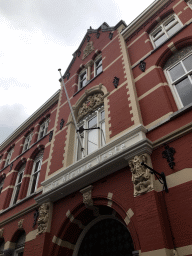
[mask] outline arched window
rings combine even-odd
[[[16,242],[16,244],[13,256],[23,256],[24,249],[26,236],[25,232],[23,230],[23,232],[19,237]]]
[[[10,206],[16,204],[18,197],[20,189],[22,182],[22,180],[25,168],[25,165],[23,165],[20,169],[17,175],[17,177],[14,188],[10,204]]]
[[[165,75],[166,75],[169,85],[173,93],[178,108],[181,108],[186,106],[192,103],[192,46],[188,46],[180,50],[173,55],[167,62],[164,66]]]
[[[43,151],[42,151],[35,157],[32,171],[29,185],[28,194],[28,195],[32,194],[36,191],[39,179],[40,172],[42,163],[43,155]]]

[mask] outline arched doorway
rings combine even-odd
[[[80,256],[93,256],[97,255],[102,256],[132,256],[133,254],[134,248],[131,236],[128,230],[121,222],[114,218],[105,218],[98,221],[91,226],[84,236],[80,245],[77,255]]]

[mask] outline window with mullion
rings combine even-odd
[[[91,129],[89,130],[85,130],[82,132],[80,132],[81,141],[84,149],[84,156],[88,155],[92,153],[101,147],[105,145],[105,114],[103,108],[100,108],[91,115],[90,115],[86,117],[81,121],[79,125],[79,129],[82,127],[86,129]],[[77,160],[81,159],[83,155],[80,143],[77,137]],[[93,129],[96,128],[99,127],[99,129]]]
[[[9,165],[13,151],[13,149],[11,149],[8,153],[5,164],[5,168],[8,164]]]
[[[177,100],[179,107],[184,107],[192,103],[192,54],[186,57],[170,68],[167,69],[169,80],[174,90]]]
[[[25,152],[29,147],[31,142],[32,136],[32,134],[29,134],[25,139],[24,146],[23,147],[23,151],[21,152]]]
[[[35,160],[34,162],[31,178],[29,190],[29,194],[31,194],[35,192],[37,188],[37,187],[40,173],[42,161],[43,156],[41,156],[41,157]]]
[[[11,200],[11,204],[9,205],[13,205],[16,204],[18,197],[20,189],[22,182],[23,175],[25,168],[25,167],[24,165],[18,173],[15,185],[13,192],[12,198]]]
[[[85,70],[84,72],[80,74],[79,79],[79,89],[80,89],[86,86],[87,78],[87,74]]]
[[[166,18],[166,20],[161,23],[151,34],[152,41],[155,47],[157,47],[163,43],[166,39],[170,37],[174,34],[181,28],[181,24],[177,16],[175,15],[171,15],[170,17]]]
[[[101,58],[95,62],[95,76],[102,72],[102,59]]]
[[[39,136],[38,139],[42,139],[41,138],[46,135],[48,127],[49,121],[50,120],[46,120],[43,124],[41,124],[39,132]]]

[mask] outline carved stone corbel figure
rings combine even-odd
[[[46,231],[47,229],[49,217],[49,203],[46,203],[42,204],[39,208],[39,217],[37,221],[38,226],[38,230],[37,235],[38,235]]]
[[[4,238],[3,237],[4,228],[1,228],[0,231],[0,238]]]
[[[24,219],[22,219],[18,221],[18,226],[20,229],[23,228],[23,223]]]
[[[153,177],[149,170],[145,167],[141,165],[141,162],[143,162],[146,164],[147,164],[149,156],[146,154],[144,154],[140,156],[135,156],[131,161],[130,159],[129,164],[132,174],[132,181],[134,185],[134,196],[137,196],[150,191],[153,190]]]
[[[97,217],[98,215],[99,217],[99,208],[93,205],[92,194],[92,190],[93,186],[91,185],[79,191],[83,194],[83,203],[85,204],[86,208],[87,208],[93,211],[93,215]]]
[[[89,186],[85,188],[80,191],[83,195],[83,202],[87,208],[88,207],[93,206],[92,193],[92,185]]]

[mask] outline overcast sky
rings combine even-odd
[[[23,122],[57,91],[60,87],[58,80],[59,76],[58,68],[62,68],[62,75],[67,68],[72,58],[72,55],[78,47],[85,34],[91,25],[93,29],[97,29],[103,22],[107,22],[109,26],[115,26],[120,20],[124,20],[127,25],[131,22],[153,2],[153,0],[138,0],[136,1],[126,0],[26,0],[0,0],[0,29],[1,33],[0,48],[0,144]]]

